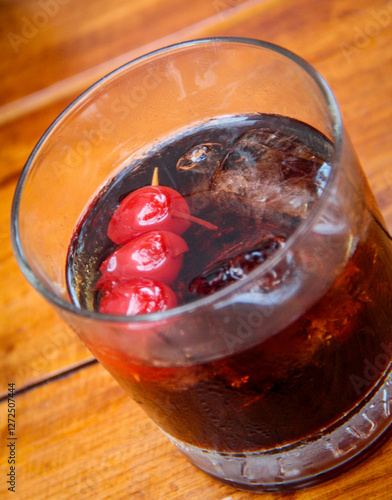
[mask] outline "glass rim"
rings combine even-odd
[[[287,49],[273,43],[251,38],[223,36],[193,39],[176,43],[151,51],[132,60],[122,65],[105,75],[90,86],[71,102],[57,117],[46,130],[32,151],[22,171],[15,190],[11,212],[11,237],[14,253],[18,264],[27,281],[47,300],[62,311],[90,320],[114,324],[141,323],[152,323],[191,313],[206,307],[221,308],[225,303],[225,299],[232,297],[234,293],[259,276],[267,272],[282,260],[298,239],[304,236],[312,227],[314,221],[328,201],[328,197],[335,184],[338,167],[341,163],[343,128],[342,119],[337,102],[329,86],[319,72],[309,63],[299,56]],[[243,278],[208,296],[199,298],[189,302],[164,311],[140,315],[130,316],[103,314],[96,311],[81,308],[57,295],[46,285],[39,278],[28,263],[20,238],[19,229],[19,207],[25,182],[36,157],[39,155],[41,147],[60,122],[90,94],[121,73],[130,69],[134,66],[157,56],[180,49],[205,44],[230,44],[248,45],[272,51],[280,54],[295,63],[311,77],[321,91],[322,95],[326,102],[333,126],[332,131],[333,150],[331,160],[331,171],[322,194],[316,202],[310,213],[299,225],[288,239],[285,246],[277,251],[274,255],[258,266]]]

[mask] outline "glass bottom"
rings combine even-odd
[[[314,438],[284,446],[273,450],[248,453],[221,453],[196,447],[182,442],[166,434],[175,445],[193,464],[219,481],[241,490],[257,492],[290,490],[318,483],[344,470],[345,466],[352,466],[354,462],[364,458],[370,450],[370,445],[383,442],[379,438],[386,435],[386,431],[392,420],[392,372],[372,392],[371,398],[354,413],[350,413]]]

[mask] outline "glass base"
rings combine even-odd
[[[221,453],[195,447],[168,436],[175,445],[194,465],[215,478],[240,490],[259,492],[289,490],[317,483],[343,470],[345,466],[353,465],[354,461],[362,459],[370,448],[385,432],[392,420],[392,372],[372,392],[362,405],[312,439],[305,440],[272,450],[248,453]]]

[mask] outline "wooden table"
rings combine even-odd
[[[0,417],[2,433],[0,471],[0,498],[37,499],[126,499],[252,499],[260,496],[239,492],[215,482],[187,462],[88,352],[73,333],[24,279],[13,257],[9,234],[9,216],[12,198],[18,177],[31,150],[47,126],[74,97],[105,73],[136,56],[167,44],[199,37],[225,35],[254,37],[280,44],[304,57],[323,74],[336,96],[353,142],[390,229],[392,225],[392,167],[390,162],[392,135],[392,1],[381,0],[195,0],[191,3],[180,0],[120,0],[85,2],[78,0],[0,0],[0,66],[1,70],[0,99],[1,168],[0,173],[0,304],[1,324]],[[319,486],[287,494],[265,494],[264,499],[392,499],[392,440],[370,458],[339,477]],[[7,446],[7,392],[10,382],[16,386],[16,493],[7,492],[8,458],[11,450]]]

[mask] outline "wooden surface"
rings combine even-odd
[[[75,96],[105,73],[136,56],[167,44],[198,37],[225,35],[254,37],[280,44],[304,57],[323,74],[337,97],[348,130],[388,224],[392,229],[392,167],[391,162],[392,120],[392,2],[385,0],[221,0],[195,0],[191,3],[180,0],[120,0],[85,2],[78,0],[0,0],[0,191],[0,353],[0,419],[2,435],[0,455],[0,497],[24,499],[206,499],[233,500],[259,498],[216,483],[189,464],[91,356],[73,333],[24,279],[13,256],[9,235],[9,216],[12,198],[18,177],[31,150],[48,125]],[[266,494],[261,498],[310,500],[343,499],[392,499],[392,443],[391,439],[374,456],[337,478],[319,486],[287,494]],[[7,492],[7,387],[12,381],[16,384],[17,426],[16,493]]]

